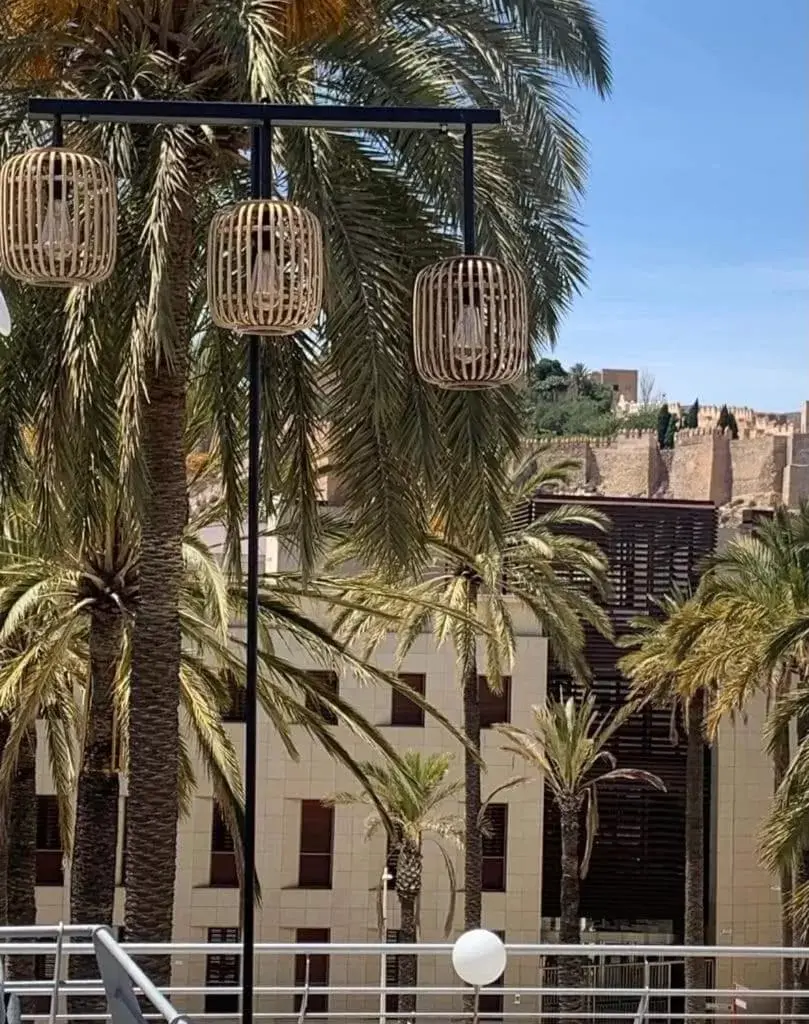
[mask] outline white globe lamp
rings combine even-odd
[[[452,954],[452,963],[455,971],[461,980],[476,988],[484,987],[495,982],[504,973],[507,958],[504,944],[497,935],[487,929],[475,929],[462,934],[454,944]]]

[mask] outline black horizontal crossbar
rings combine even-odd
[[[364,128],[378,129],[462,130],[468,126],[483,128],[499,125],[501,118],[499,110],[486,108],[374,107],[314,105],[278,105],[267,103],[246,103],[121,99],[110,100],[36,97],[28,101],[28,118],[36,120],[51,120],[58,118],[69,121],[120,123],[142,123],[251,126],[269,124],[336,129]]]

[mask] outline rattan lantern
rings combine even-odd
[[[62,286],[87,285],[101,282],[110,276],[115,265],[117,234],[117,196],[115,178],[109,166],[102,160],[58,147],[33,150],[11,158],[0,169],[0,259],[4,268],[12,277],[30,284]]]
[[[517,380],[525,373],[528,352],[527,302],[524,280],[515,269],[496,260],[477,256],[461,256],[444,260],[421,271],[416,279],[413,306],[413,326],[416,367],[419,374],[425,381],[446,389],[479,389],[501,386]]]
[[[210,225],[208,247],[208,295],[212,318],[218,326],[241,332],[275,336],[289,335],[312,327],[321,313],[324,273],[322,230],[319,221],[311,212],[287,202],[266,199],[246,201],[224,209],[215,215]]]

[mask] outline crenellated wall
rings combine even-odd
[[[769,506],[784,502],[792,506],[809,497],[809,433],[771,434],[731,439],[729,432],[710,427],[681,429],[676,435],[674,450],[659,450],[655,431],[627,430],[610,439],[581,437],[552,439],[541,458],[545,464],[563,458],[574,459],[580,464],[571,481],[572,489],[623,497],[661,497],[676,500],[709,500],[720,506],[734,501]]]

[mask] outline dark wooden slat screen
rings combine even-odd
[[[603,790],[599,803],[600,829],[587,879],[582,884],[581,915],[613,927],[636,927],[646,920],[671,921],[676,932],[682,932],[684,905],[685,743],[672,744],[670,711],[648,709],[632,717],[611,747],[621,767],[642,768],[660,776],[667,786],[666,794],[626,784]],[[656,612],[651,598],[663,596],[677,586],[684,588],[696,584],[703,559],[715,549],[717,521],[714,504],[612,499],[591,496],[555,498],[542,496],[521,512],[522,525],[561,501],[585,503],[605,513],[612,522],[607,535],[590,534],[609,554],[611,595],[607,606],[617,636],[625,632],[634,616]],[[601,709],[615,708],[624,702],[629,687],[616,668],[623,650],[589,630],[585,654],[593,674],[591,688]],[[546,791],[543,848],[542,914],[545,918],[559,916],[560,848],[558,812]],[[549,670],[548,693],[573,693],[571,682],[551,666]],[[706,775],[706,805],[710,798],[710,771]]]

